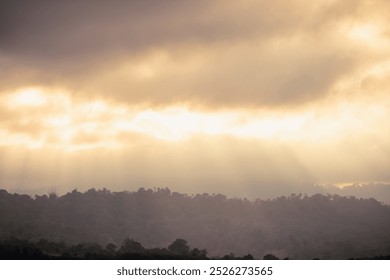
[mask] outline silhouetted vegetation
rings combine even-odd
[[[71,259],[75,260],[80,259],[141,259],[145,260],[150,259],[189,259],[194,260],[209,259],[206,250],[200,250],[196,248],[191,250],[187,243],[184,239],[176,239],[168,248],[160,248],[146,249],[138,242],[128,238],[127,237],[119,248],[112,244],[108,244],[104,247],[96,243],[82,243],[75,245],[69,246],[62,242],[50,242],[44,239],[34,242],[24,240],[16,239],[5,240],[0,242],[0,259],[11,259],[15,260],[20,259]]]
[[[246,259],[267,257],[298,259],[365,259],[390,256],[390,207],[372,199],[360,199],[335,195],[292,195],[271,200],[260,200],[250,201],[246,199],[230,198],[220,194],[208,194],[188,195],[178,193],[165,189],[140,189],[135,192],[112,192],[106,189],[100,190],[91,189],[83,193],[75,190],[59,197],[54,194],[37,196],[33,198],[27,195],[11,194],[4,190],[0,190],[0,253],[16,258],[35,259],[45,258],[98,259],[122,258],[126,259],[147,258],[176,258],[203,259],[211,257],[234,259],[236,255]],[[196,247],[192,250],[189,245]]]
[[[329,185],[324,186],[318,185],[312,189],[318,193],[326,194],[329,193],[336,194],[342,196],[354,196],[358,198],[373,198],[377,200],[385,203],[390,205],[390,184],[378,183],[372,183],[360,184],[357,183],[349,185],[345,185],[341,188],[335,186]]]

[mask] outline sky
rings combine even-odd
[[[224,1],[145,0],[141,1],[103,0],[68,1],[50,0],[5,0],[0,3],[0,188],[35,192],[50,191],[65,192],[73,189],[106,188],[114,190],[161,187],[189,193],[210,192],[255,196],[296,192],[298,188],[321,184],[341,185],[345,183],[390,182],[390,61],[390,2],[385,0],[264,1],[260,0]]]

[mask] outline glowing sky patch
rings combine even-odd
[[[388,123],[390,116],[390,32],[388,20],[389,1],[296,1],[287,4],[283,1],[198,1],[194,3],[173,0],[163,4],[159,1],[116,1],[91,7],[89,1],[73,3],[43,0],[44,9],[37,9],[33,3],[6,2],[0,11],[3,29],[0,38],[0,186],[35,188],[52,184],[65,191],[72,185],[126,187],[159,185],[182,188],[184,192],[201,188],[209,193],[216,190],[240,195],[244,190],[254,194],[279,189],[285,194],[292,186],[303,184],[350,182],[390,182],[390,127]]]
[[[1,100],[11,113],[24,109],[26,113],[21,120],[15,120],[15,122],[25,121],[38,124],[39,133],[29,134],[27,125],[26,131],[8,132],[3,130],[2,145],[9,145],[13,143],[22,143],[32,147],[56,146],[68,149],[107,147],[118,148],[126,146],[126,142],[122,142],[117,136],[128,133],[137,133],[165,141],[182,141],[194,136],[209,137],[223,135],[241,138],[263,139],[277,141],[318,141],[322,139],[339,138],[356,131],[364,132],[379,130],[382,125],[379,121],[388,115],[388,99],[384,100],[379,104],[375,102],[371,103],[363,98],[356,100],[336,100],[286,112],[279,110],[244,110],[240,109],[212,112],[191,110],[190,108],[173,106],[159,109],[138,109],[101,100],[81,99],[74,99],[66,92],[47,89],[34,88],[18,89]],[[77,140],[81,134],[85,140]],[[29,115],[30,110],[34,110],[33,114]]]

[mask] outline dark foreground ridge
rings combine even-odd
[[[220,194],[207,194],[189,195],[173,192],[166,189],[140,189],[135,192],[112,192],[106,189],[100,190],[91,189],[83,193],[75,190],[60,197],[54,194],[31,197],[27,195],[11,194],[4,190],[0,190],[0,251],[2,258],[30,258],[112,259],[179,259],[236,258],[252,258],[329,259],[358,259],[387,258],[390,254],[390,207],[373,199],[360,199],[335,195],[292,195],[271,200],[260,200],[250,201],[246,199],[228,198]],[[180,254],[171,247],[177,240],[182,240],[181,248],[187,248]]]
[[[16,260],[21,259],[25,260],[34,259],[46,260],[51,259],[69,259],[76,260],[89,259],[93,260],[106,259],[119,260],[123,259],[140,260],[151,260],[155,259],[162,260],[166,259],[201,260],[211,259],[207,255],[207,250],[195,248],[191,249],[186,240],[182,239],[177,239],[166,248],[156,248],[148,249],[143,247],[142,244],[132,239],[126,238],[120,247],[110,243],[105,246],[95,243],[82,243],[70,246],[63,242],[52,242],[42,239],[37,242],[33,242],[25,240],[14,239],[6,240],[0,242],[0,259]],[[236,257],[232,253],[221,258],[224,259],[235,259],[250,260],[254,258],[249,254],[242,257]],[[270,254],[263,257],[266,259],[278,259],[274,256]]]

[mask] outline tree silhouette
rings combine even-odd
[[[264,260],[278,260],[280,259],[272,254],[268,254],[264,256],[263,259]]]
[[[145,252],[145,248],[141,245],[141,243],[136,241],[132,239],[126,238],[123,243],[120,249],[120,253],[124,254],[128,253],[133,254],[141,254]]]
[[[173,243],[168,246],[168,250],[174,254],[180,255],[184,255],[185,256],[190,254],[190,246],[189,248],[188,243],[186,240],[179,238],[173,242]]]

